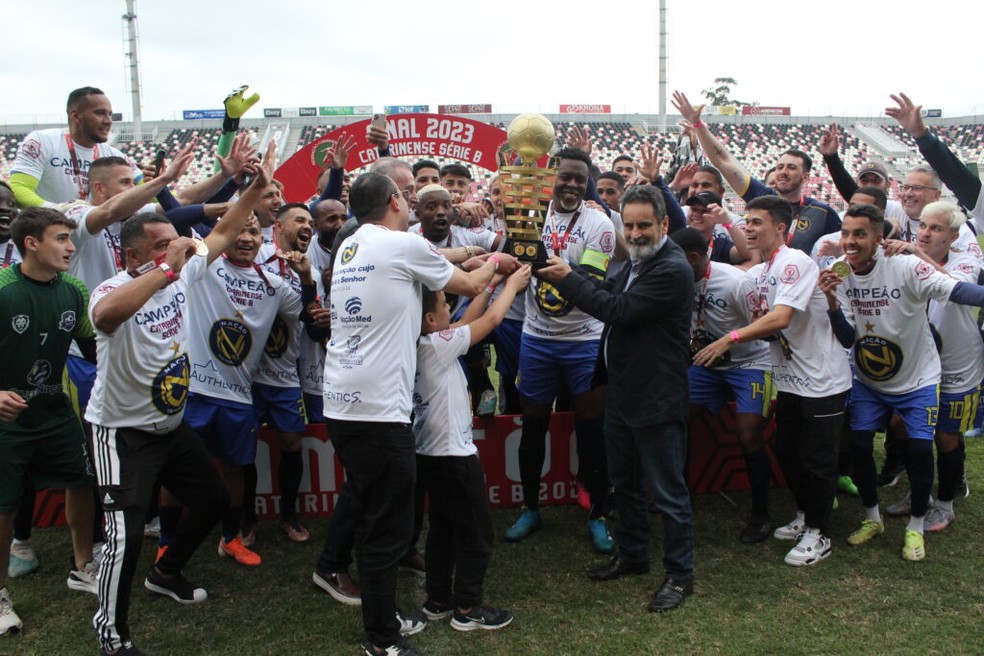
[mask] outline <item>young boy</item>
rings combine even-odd
[[[418,475],[430,497],[430,527],[426,549],[426,601],[422,610],[429,620],[437,620],[452,616],[451,627],[460,631],[500,629],[513,620],[511,612],[482,605],[482,585],[492,549],[493,529],[485,491],[484,476],[472,438],[470,405],[465,377],[458,360],[473,345],[484,339],[504,318],[517,293],[526,288],[532,269],[527,265],[509,275],[503,292],[487,312],[483,312],[501,275],[494,278],[491,285],[474,299],[459,323],[450,326],[450,307],[442,291],[424,293],[421,337],[417,351],[417,370],[414,389],[414,422]]]

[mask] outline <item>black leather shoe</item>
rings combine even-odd
[[[648,610],[652,612],[661,613],[679,608],[687,597],[693,594],[693,579],[674,579],[667,577],[664,581],[659,590],[655,593],[648,606]]]
[[[590,570],[587,575],[589,579],[596,581],[606,581],[613,580],[628,575],[640,575],[649,573],[650,567],[649,562],[637,563],[630,562],[623,559],[621,555],[616,554],[606,565]]]
[[[761,518],[752,516],[749,520],[740,537],[741,543],[746,544],[758,543],[764,541],[770,537],[771,533],[771,528],[770,521],[766,518]]]

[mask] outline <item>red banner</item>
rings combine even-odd
[[[583,114],[611,114],[611,106],[602,104],[565,104],[560,106],[560,113],[564,114],[568,113]]]
[[[441,157],[459,160],[490,170],[497,170],[496,150],[507,141],[505,130],[472,119],[431,114],[398,114],[386,116],[390,154],[395,157],[411,157],[415,159],[430,159]],[[378,157],[377,149],[366,141],[366,132],[370,118],[337,129],[310,143],[295,153],[277,169],[275,176],[284,186],[283,195],[288,202],[304,202],[314,193],[318,176],[324,167],[326,155],[343,133],[355,138],[355,145],[346,162],[346,170],[359,169],[373,163]]]
[[[488,114],[492,112],[492,104],[459,104],[457,105],[438,105],[438,114]]]
[[[743,456],[737,439],[734,405],[730,403],[718,418],[704,415],[690,426],[691,453],[687,469],[688,482],[693,491],[700,494],[748,489]],[[486,477],[486,485],[489,504],[493,509],[518,507],[523,504],[518,458],[522,421],[520,416],[496,416],[473,419],[473,435]],[[302,455],[305,466],[298,497],[299,513],[309,516],[326,516],[331,514],[344,479],[344,471],[336,456],[323,424],[308,425],[302,440]],[[540,491],[541,505],[556,505],[574,503],[576,499],[575,476],[578,468],[573,413],[555,413],[551,418]],[[278,480],[279,454],[275,432],[263,426],[258,432],[256,509],[259,517],[269,519],[279,516],[281,499]],[[39,491],[35,509],[35,524],[39,526],[64,525],[64,493],[60,490]],[[772,454],[772,441],[775,423],[771,414],[765,431],[766,449],[772,462],[774,485],[784,485],[784,480]]]
[[[779,107],[751,106],[745,105],[741,107],[741,115],[781,115],[786,116],[790,115],[790,107]]]

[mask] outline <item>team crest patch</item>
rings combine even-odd
[[[58,326],[59,329],[65,332],[71,332],[74,328],[76,324],[76,315],[75,311],[66,311],[61,314]]]
[[[780,280],[783,284],[791,284],[795,282],[799,279],[800,275],[798,268],[795,264],[788,264],[783,270]]]
[[[265,345],[265,354],[272,359],[276,359],[282,357],[287,349],[289,338],[289,331],[286,323],[278,314],[273,323],[269,336]]]
[[[41,158],[42,150],[40,143],[36,140],[32,139],[25,142],[22,147],[22,152],[29,158],[37,160]]]
[[[52,367],[50,362],[46,360],[36,360],[27,374],[27,383],[33,387],[37,387],[45,383],[49,378],[52,372]]]
[[[608,253],[612,253],[614,250],[614,237],[612,233],[605,232],[601,238],[601,245],[603,252]]]
[[[12,318],[12,329],[19,334],[23,334],[29,326],[30,322],[29,316],[21,314],[22,315],[17,315]]]
[[[154,407],[163,414],[169,416],[176,414],[184,408],[187,398],[189,383],[189,360],[187,354],[183,354],[167,363],[155,377],[151,387],[151,394]]]
[[[453,331],[449,329],[444,329],[439,332],[438,335],[440,338],[446,341],[451,341],[453,336]]]
[[[240,322],[230,319],[220,319],[213,324],[209,334],[209,345],[212,352],[219,361],[227,365],[236,366],[242,364],[251,349],[252,339],[248,328]]]
[[[357,242],[345,247],[342,251],[341,256],[341,260],[342,264],[347,264],[353,260],[357,252],[358,248],[358,244]]]
[[[924,261],[920,261],[915,268],[915,272],[917,279],[924,280],[930,277],[935,270],[936,269]]]
[[[855,361],[859,369],[869,378],[874,381],[879,382],[888,380],[895,376],[901,368],[904,359],[901,348],[896,344],[884,338],[874,335],[868,335],[855,342]]]

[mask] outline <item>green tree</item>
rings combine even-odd
[[[747,102],[738,100],[731,98],[732,88],[738,84],[734,78],[726,77],[720,77],[714,79],[712,87],[701,92],[710,105],[717,106],[741,106],[745,105],[756,106],[759,102]]]

